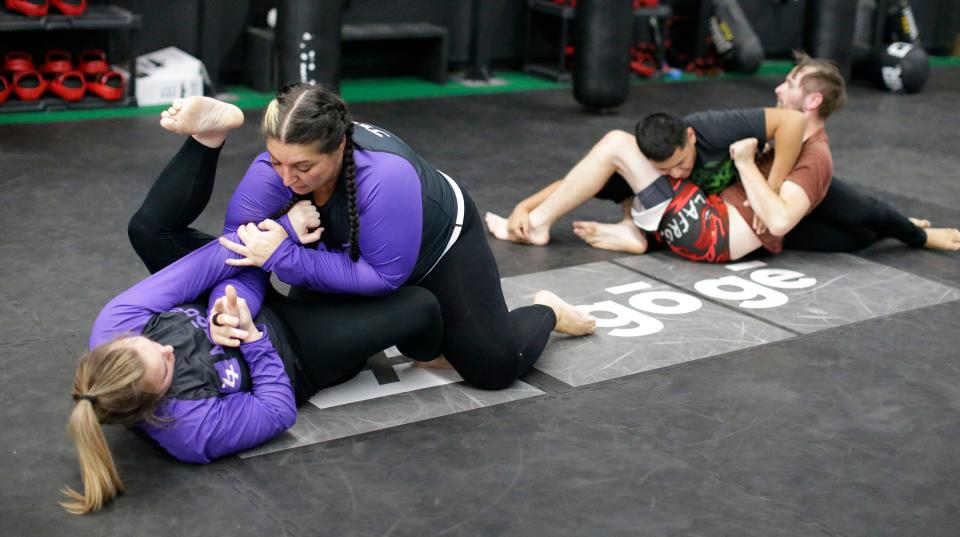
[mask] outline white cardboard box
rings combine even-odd
[[[203,95],[204,66],[199,60],[175,47],[168,47],[160,50],[139,56],[137,62],[136,97],[139,106],[146,106],[171,103],[174,99],[192,96]],[[127,79],[129,74],[124,70],[119,69]]]

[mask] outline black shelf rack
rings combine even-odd
[[[42,17],[29,17],[0,10],[0,35],[15,32],[60,31],[128,31],[130,40],[131,58],[129,69],[129,76],[124,98],[118,101],[105,101],[95,96],[88,96],[77,102],[68,102],[56,97],[46,97],[33,101],[20,101],[11,93],[7,101],[0,104],[0,113],[9,113],[54,110],[79,110],[105,108],[119,108],[136,106],[136,63],[138,34],[141,23],[141,16],[118,6],[90,4],[81,16],[71,16],[52,14]]]

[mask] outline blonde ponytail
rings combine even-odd
[[[76,446],[83,483],[83,493],[66,486],[61,490],[69,499],[59,503],[70,513],[80,515],[97,511],[125,489],[102,430],[101,422],[133,425],[141,421],[155,421],[153,411],[162,396],[142,391],[140,386],[145,372],[145,364],[136,352],[120,340],[99,346],[81,357],[76,370],[73,391],[75,403],[68,422],[68,429]]]
[[[82,476],[84,493],[82,494],[69,487],[65,487],[62,491],[71,501],[63,501],[59,504],[72,514],[81,515],[96,511],[124,490],[124,486],[120,478],[99,421],[94,410],[92,400],[81,399],[75,404],[69,420],[68,427],[76,445]]]

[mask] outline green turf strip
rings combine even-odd
[[[444,85],[436,84],[420,78],[410,77],[344,80],[341,85],[341,94],[348,103],[355,103],[487,94],[567,88],[570,84],[557,83],[518,72],[503,71],[495,73],[496,84],[477,86],[467,85],[454,78]],[[10,113],[0,113],[0,124],[39,123],[159,115],[166,105],[140,107]],[[779,76],[788,73],[792,65],[791,61],[781,60],[766,61],[755,74],[740,74],[728,73],[713,77],[704,77],[682,72],[676,79],[654,80],[636,77],[632,83],[636,85],[655,83],[678,83],[715,79],[739,79],[762,76]],[[262,108],[273,98],[273,94],[257,92],[245,87],[227,87],[228,99],[241,108],[249,110]],[[930,64],[935,67],[960,65],[960,57],[931,57]]]

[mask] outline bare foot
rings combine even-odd
[[[549,228],[543,226],[531,228],[528,241],[508,230],[508,220],[489,211],[485,215],[485,221],[489,232],[496,238],[500,240],[505,240],[521,244],[527,244],[541,246],[545,245],[549,243]]]
[[[543,221],[536,208],[530,214],[529,220],[530,224],[530,229],[527,234],[527,243],[532,245],[541,246],[547,245],[550,241],[550,224]]]
[[[432,360],[424,362],[418,361],[414,361],[412,362],[415,367],[427,368],[446,369],[455,369],[444,356],[441,355],[436,358]]]
[[[573,230],[576,235],[595,248],[637,254],[642,254],[646,252],[648,245],[646,237],[630,220],[625,220],[615,224],[607,224],[588,221],[574,221]]]
[[[960,230],[952,228],[928,228],[924,230],[928,239],[923,247],[930,249],[949,251],[960,251]]]
[[[195,96],[184,99],[178,99],[165,111],[161,113],[161,126],[166,130],[180,134],[190,135],[203,145],[210,147],[218,147],[222,145],[228,131],[239,127],[243,124],[244,116],[241,110],[234,105],[207,97]]]
[[[484,217],[488,231],[496,238],[500,240],[513,240],[514,242],[518,242],[516,239],[511,239],[507,224],[508,224],[508,220],[498,215],[491,212],[486,212]]]
[[[908,217],[911,222],[916,226],[920,228],[924,228],[925,229],[931,227],[931,221],[924,219],[919,219],[911,217]]]
[[[549,291],[543,290],[536,293],[533,300],[535,304],[546,305],[555,311],[557,322],[554,331],[574,336],[581,336],[591,334],[595,330],[596,324],[595,318],[563,300],[559,296]]]

